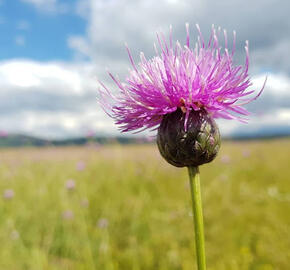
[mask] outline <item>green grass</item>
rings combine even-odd
[[[0,270],[89,269],[112,270],[163,270],[196,269],[193,225],[191,211],[190,193],[186,168],[180,169],[170,166],[160,157],[156,146],[117,146],[89,147],[10,149],[0,150]],[[224,143],[217,159],[210,164],[201,167],[201,178],[205,225],[206,250],[208,270],[289,270],[290,254],[290,166],[289,159],[290,139],[272,141]],[[68,179],[74,179],[76,184],[75,190],[69,192],[65,186]],[[9,200],[4,198],[3,193],[8,189],[14,190],[14,197]],[[87,165],[83,171],[77,171],[76,164],[81,160]]]

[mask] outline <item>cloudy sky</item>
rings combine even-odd
[[[192,40],[197,35],[194,25],[198,22],[205,36],[210,32],[212,24],[226,28],[230,39],[233,30],[237,31],[237,62],[243,61],[245,40],[250,41],[250,73],[254,84],[252,88],[260,89],[267,74],[267,85],[260,99],[248,106],[252,114],[249,124],[241,124],[234,121],[219,121],[223,134],[290,130],[290,20],[289,16],[290,2],[283,0],[257,0],[250,3],[240,0],[223,0],[217,1],[201,0],[75,0],[0,0],[0,130],[10,133],[24,133],[49,138],[59,138],[84,135],[91,131],[104,134],[118,134],[117,128],[113,125],[113,121],[100,109],[96,101],[98,85],[97,77],[114,91],[115,87],[106,73],[106,69],[124,79],[130,63],[124,46],[127,42],[137,62],[140,50],[149,57],[154,54],[153,44],[156,40],[156,31],[162,30],[166,35],[172,25],[174,38],[183,43],[185,39],[185,23],[190,22]]]

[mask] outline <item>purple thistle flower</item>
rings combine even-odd
[[[140,58],[141,62],[136,66],[128,48],[129,57],[133,68],[124,83],[121,82],[110,73],[109,74],[120,90],[119,95],[112,95],[105,85],[100,83],[103,88],[100,92],[100,104],[119,126],[122,132],[133,131],[139,132],[146,129],[158,129],[157,138],[157,144],[161,155],[169,163],[177,167],[188,167],[193,210],[193,214],[195,227],[197,259],[198,269],[206,269],[200,185],[199,172],[199,166],[212,161],[217,155],[221,143],[219,130],[213,118],[236,119],[245,122],[244,116],[250,114],[242,106],[258,98],[263,90],[264,86],[256,96],[248,97],[256,91],[248,89],[251,85],[248,73],[249,65],[249,50],[247,41],[245,46],[246,58],[244,66],[235,65],[233,59],[235,48],[235,33],[231,52],[229,52],[227,34],[224,30],[224,51],[220,48],[218,37],[220,30],[216,31],[214,26],[209,40],[206,44],[197,24],[199,34],[198,41],[193,49],[190,45],[189,27],[186,23],[187,36],[184,48],[178,42],[173,46],[171,30],[168,44],[163,35],[157,35],[158,42],[161,50],[159,54],[156,48],[157,55],[148,61],[142,52]],[[98,227],[105,227],[106,222],[99,221]]]
[[[128,48],[127,49],[132,67],[125,83],[122,83],[110,73],[109,74],[120,90],[118,95],[111,94],[104,84],[100,83],[103,87],[100,91],[100,103],[108,115],[112,117],[120,128],[122,132],[133,131],[139,132],[145,129],[158,128],[164,116],[180,109],[185,115],[184,128],[187,129],[188,118],[191,111],[204,111],[212,118],[236,119],[246,123],[244,116],[249,114],[243,106],[259,97],[264,87],[260,91],[255,97],[249,97],[255,90],[247,90],[251,85],[248,73],[249,65],[249,48],[247,40],[245,45],[246,59],[244,66],[234,64],[235,43],[236,35],[234,31],[233,45],[230,53],[228,46],[227,32],[223,32],[225,48],[221,49],[218,39],[220,31],[212,27],[212,32],[208,43],[205,42],[199,27],[197,24],[199,34],[198,41],[193,49],[190,45],[189,27],[186,23],[187,37],[184,48],[178,41],[173,47],[171,28],[169,42],[168,44],[163,35],[157,35],[158,42],[161,49],[154,58],[147,60],[142,52],[140,56],[141,63],[136,66]]]

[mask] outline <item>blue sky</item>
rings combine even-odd
[[[70,60],[73,56],[73,51],[68,48],[67,43],[68,37],[72,35],[84,35],[86,28],[86,20],[77,14],[73,8],[77,1],[68,0],[60,2],[68,9],[59,13],[52,11],[42,10],[29,3],[16,0],[1,1],[0,10],[0,16],[1,20],[0,27],[1,34],[0,39],[0,60],[14,58],[27,58],[40,61],[55,60]]]
[[[148,58],[154,55],[153,43],[156,42],[156,31],[162,30],[167,36],[171,24],[173,28],[173,37],[184,44],[186,34],[185,23],[190,23],[190,34],[193,41],[196,37],[195,24],[198,22],[206,38],[212,24],[227,29],[230,41],[234,29],[237,33],[237,41],[236,62],[245,61],[244,41],[249,40],[250,48],[250,72],[253,83],[252,89],[259,91],[267,75],[269,79],[262,95],[257,101],[250,104],[248,108],[252,114],[247,125],[234,121],[218,120],[222,134],[227,135],[243,133],[254,133],[290,131],[290,22],[289,18],[290,2],[283,0],[257,0],[248,5],[242,0],[224,0],[218,1],[206,0],[80,0],[0,0],[0,131],[26,134],[49,138],[61,138],[82,136],[93,130],[97,134],[120,134],[113,121],[102,110],[96,101],[99,86],[97,78],[106,84],[111,91],[117,90],[106,72],[107,68],[121,78],[125,77],[130,65],[124,45],[126,41],[137,63],[142,50]]]

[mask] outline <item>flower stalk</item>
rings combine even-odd
[[[197,167],[188,167],[189,174],[190,186],[192,202],[192,206],[194,226],[195,232],[196,254],[197,260],[198,270],[206,270],[206,261],[205,250],[204,231],[203,218],[202,207],[201,190],[200,185],[199,168]]]

